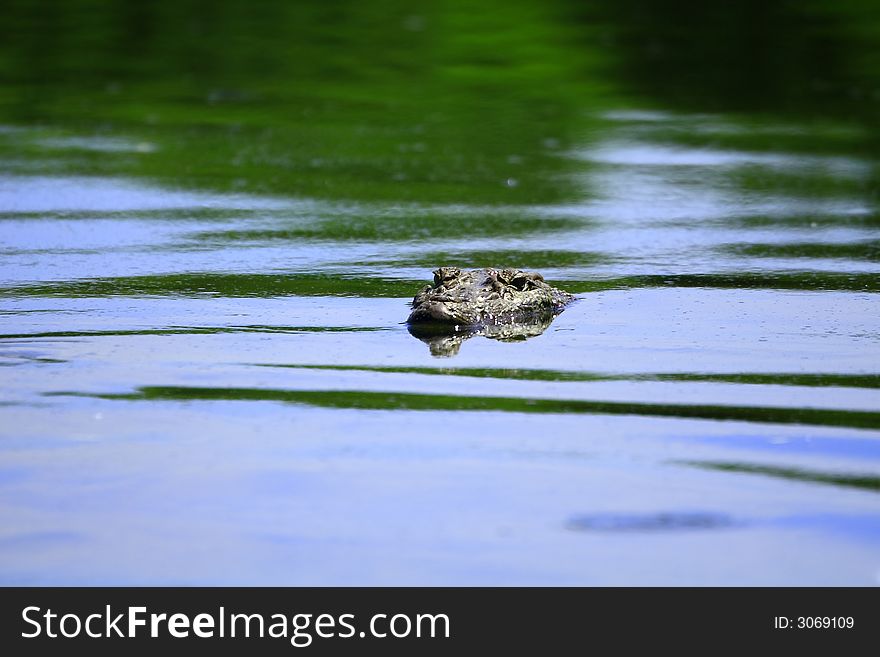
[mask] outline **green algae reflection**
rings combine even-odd
[[[777,385],[815,387],[829,387],[880,388],[880,374],[791,373],[649,373],[615,374],[560,370],[534,369],[474,368],[463,367],[453,368],[406,366],[332,365],[270,364],[263,363],[256,366],[345,371],[360,371],[390,373],[400,373],[497,379],[562,382],[583,381],[648,381],[726,383],[761,385]]]
[[[292,403],[327,408],[375,410],[449,411],[480,411],[547,414],[554,413],[627,415],[755,422],[782,424],[799,424],[880,429],[880,412],[773,407],[705,405],[684,405],[509,397],[486,397],[347,390],[294,390],[168,386],[145,386],[132,393],[93,394],[69,392],[47,393],[51,395],[67,395],[93,397],[110,400],[141,401],[259,401]]]
[[[768,466],[734,462],[690,461],[683,464],[705,469],[723,472],[761,475],[810,483],[820,483],[880,492],[880,477],[869,474],[852,474],[819,472],[795,468]]]

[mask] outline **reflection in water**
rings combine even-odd
[[[876,96],[880,75],[872,60],[880,33],[880,21],[873,0],[842,2],[766,0],[744,0],[734,3],[706,3],[695,0],[604,0],[592,3],[575,3],[575,14],[585,21],[604,19],[609,33],[606,38],[616,45],[614,64],[619,84],[663,106],[690,111],[733,112],[819,118],[830,116],[861,119],[876,124]]]
[[[772,385],[818,387],[880,388],[880,374],[858,375],[827,373],[707,373],[692,372],[619,374],[564,370],[454,367],[386,366],[354,365],[319,365],[262,363],[258,366],[347,371],[361,371],[395,373],[404,373],[514,380],[559,382],[592,381],[647,381],[732,383],[751,385]]]
[[[732,253],[748,257],[769,258],[826,258],[869,261],[874,262],[880,261],[880,240],[872,240],[833,244],[817,242],[806,242],[802,243],[794,242],[782,244],[764,243],[732,244],[725,247]]]
[[[381,6],[348,1],[340,3],[274,1],[246,8],[228,0],[219,0],[208,13],[199,0],[151,3],[135,9],[129,0],[112,0],[99,12],[84,0],[56,3],[51,12],[35,12],[32,2],[15,0],[6,4],[0,32],[0,78],[10,93],[0,101],[0,121],[34,126],[32,134],[18,135],[15,143],[0,143],[0,152],[16,169],[28,169],[20,154],[52,149],[42,167],[59,171],[86,167],[93,173],[146,177],[172,185],[321,198],[428,202],[514,204],[554,202],[573,193],[564,175],[572,166],[557,154],[569,144],[579,121],[577,77],[597,68],[597,51],[581,53],[568,47],[574,37],[560,20],[561,7],[530,2],[433,3],[418,10],[404,0],[382,0]],[[70,134],[83,125],[95,134]]]
[[[199,273],[184,272],[173,274],[63,281],[14,287],[0,290],[0,296],[29,296],[98,297],[119,295],[134,296],[154,295],[203,297],[210,295],[229,297],[274,297],[291,295],[302,296],[343,296],[356,295],[363,298],[397,296],[402,296],[421,283],[417,280],[386,279],[375,277],[342,276],[325,273]]]
[[[858,474],[815,472],[797,468],[776,467],[734,462],[716,462],[698,461],[686,463],[696,467],[726,472],[758,474],[805,482],[829,484],[846,487],[851,487],[874,491],[880,491],[880,476],[866,474],[862,475]]]
[[[240,333],[285,333],[294,334],[306,332],[354,332],[381,331],[388,330],[383,327],[375,327],[291,326],[247,325],[245,326],[224,326],[220,327],[204,326],[182,326],[152,329],[136,329],[126,330],[122,329],[101,331],[59,331],[35,333],[11,334],[0,334],[0,340],[4,340],[21,338],[36,339],[43,338],[121,336],[229,334]],[[64,362],[56,359],[39,358],[40,362]],[[5,355],[0,351],[0,358]],[[18,353],[16,357],[23,357]]]
[[[422,284],[423,280],[374,275],[360,276],[355,273],[244,273],[187,272],[176,274],[69,280],[36,284],[32,283],[0,286],[0,297],[103,297],[119,295],[172,295],[201,297],[205,295],[241,297],[318,296],[405,297]],[[736,290],[763,289],[774,290],[880,292],[880,278],[877,274],[809,271],[777,273],[756,272],[722,274],[652,275],[602,279],[564,280],[558,286],[571,293],[637,288],[711,288]]]
[[[813,408],[721,405],[705,404],[667,404],[521,397],[479,396],[360,390],[328,390],[171,386],[142,386],[135,392],[106,394],[66,391],[56,391],[44,393],[48,397],[81,397],[123,401],[169,400],[174,401],[268,401],[294,403],[326,408],[382,410],[459,411],[490,411],[535,414],[559,413],[568,414],[592,414],[744,421],[773,424],[790,424],[843,427],[880,430],[880,412]]]
[[[541,335],[550,325],[558,313],[537,318],[532,322],[527,323],[497,324],[482,325],[475,327],[448,326],[422,323],[409,323],[407,327],[410,334],[427,344],[432,356],[439,357],[451,357],[457,355],[463,342],[473,337],[480,336],[495,340],[507,342],[514,342],[523,341]]]
[[[566,525],[568,529],[576,531],[614,532],[668,532],[732,528],[743,524],[724,514],[705,512],[662,512],[654,514],[634,514],[612,513],[581,515],[571,518]]]

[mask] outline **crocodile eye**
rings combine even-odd
[[[442,284],[454,279],[460,275],[460,270],[456,267],[441,267],[433,272],[435,285],[439,287]]]

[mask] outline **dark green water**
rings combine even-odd
[[[877,585],[880,581],[880,168],[880,14],[872,3],[619,1],[351,2],[122,2],[5,0],[0,28],[0,584],[468,584]],[[478,336],[430,347],[406,331],[407,302],[440,265],[534,268],[579,298],[540,335],[507,343]]]

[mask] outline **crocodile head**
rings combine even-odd
[[[546,283],[541,274],[514,269],[483,269],[463,271],[456,267],[441,267],[434,271],[434,282],[419,292],[413,299],[411,312],[407,321],[410,325],[427,323],[450,327],[475,327],[491,325],[531,322],[558,314],[575,297]]]

